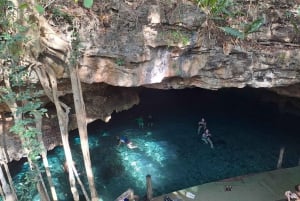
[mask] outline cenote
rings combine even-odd
[[[300,151],[300,129],[299,124],[300,116],[279,110],[278,106],[275,102],[265,101],[267,97],[276,97],[277,95],[262,89],[224,89],[216,91],[211,91],[195,88],[180,90],[165,90],[143,89],[140,93],[141,103],[129,110],[113,114],[110,123],[99,121],[89,124],[89,140],[91,157],[97,190],[103,201],[112,201],[129,188],[131,188],[142,198],[146,192],[146,175],[151,175],[154,194],[156,196],[192,186],[237,176],[262,172],[276,169],[280,148],[285,147],[282,168],[298,166]],[[66,175],[61,167],[64,160],[63,148],[57,146],[48,156],[52,173],[58,194],[60,200],[72,200]],[[84,170],[81,154],[79,137],[77,131],[71,131],[70,140],[73,156],[80,172]],[[197,135],[197,123],[203,116],[212,134],[212,138],[215,148],[211,148],[201,140],[201,136]],[[125,135],[139,147],[135,149],[128,149],[125,145],[117,146],[116,135]],[[140,117],[146,118],[150,113],[153,117],[154,127],[149,127],[139,128],[136,120]],[[14,176],[14,181],[20,186],[24,176],[24,171],[28,168],[25,163],[19,171]]]

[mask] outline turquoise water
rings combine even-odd
[[[265,97],[272,93],[263,90],[239,89],[229,89],[217,91],[209,91],[198,89],[174,90],[163,91],[148,89],[141,91],[141,104],[129,110],[111,115],[112,119],[108,124],[99,121],[89,125],[89,139],[91,156],[96,185],[99,194],[104,201],[112,201],[128,188],[132,188],[140,197],[144,197],[146,190],[146,176],[150,173],[155,196],[192,186],[241,175],[256,173],[276,169],[280,148],[285,146],[285,153],[282,167],[292,167],[298,165],[300,154],[300,128],[298,124],[300,117],[280,112],[275,104],[261,101]],[[49,159],[60,200],[72,200],[69,190],[67,176],[63,173],[61,164],[64,160],[63,149],[59,147],[49,153]],[[203,143],[197,133],[197,123],[203,116],[212,134],[212,138],[215,148],[211,149],[208,145]],[[70,139],[73,155],[79,171],[84,171],[80,148],[80,140],[75,130]],[[125,145],[117,146],[116,135],[126,135],[139,148],[135,149],[128,149]],[[154,127],[139,128],[136,119],[140,117],[146,118],[150,113],[153,117]],[[22,165],[22,169],[15,177],[16,182],[22,181],[26,165]]]

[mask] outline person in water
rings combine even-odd
[[[149,128],[153,127],[154,123],[153,124],[153,119],[151,114],[150,113],[147,117],[147,125]]]
[[[122,144],[126,144],[128,148],[133,149],[138,147],[132,143],[128,138],[127,136],[118,136],[116,137],[118,142],[118,146],[120,146]]]
[[[202,131],[203,131],[204,133],[207,128],[207,124],[204,118],[202,118],[201,121],[198,122],[198,131],[197,132],[199,136]]]
[[[143,129],[144,127],[144,119],[141,117],[137,118],[136,120],[139,128]]]
[[[211,148],[213,149],[214,147],[213,142],[211,140],[211,134],[207,128],[204,133],[202,135],[202,139],[207,145],[209,143]]]

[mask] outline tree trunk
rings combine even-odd
[[[41,173],[38,166],[31,161],[29,157],[28,160],[28,161],[34,171],[37,171],[38,180],[37,184],[37,188],[40,196],[40,199],[43,201],[50,201],[50,198],[46,187]]]
[[[69,69],[70,73],[72,89],[73,93],[74,102],[76,113],[77,122],[81,143],[81,147],[84,160],[85,168],[91,193],[91,197],[92,201],[99,201],[94,181],[94,178],[91,163],[89,150],[88,137],[87,131],[86,114],[84,101],[82,96],[82,92],[79,77],[77,73],[77,69],[75,69],[70,65],[69,64]]]
[[[42,116],[39,114],[41,113],[34,112],[34,116],[36,121],[36,127],[37,129],[40,133],[40,135],[38,135],[38,140],[40,143],[42,147],[42,152],[41,154],[47,177],[51,192],[52,198],[53,201],[58,201],[57,196],[54,184],[52,179],[50,170],[49,165],[47,158],[47,151],[44,145],[43,139],[42,136]]]
[[[5,159],[6,159],[6,156],[2,155],[6,153],[2,152],[2,150],[3,150],[5,146],[6,148],[5,143],[4,137],[5,133],[5,120],[4,115],[1,115],[2,120],[1,118],[2,123],[0,129],[0,134],[1,138],[0,143],[0,155],[1,161],[0,172],[0,176],[1,186],[3,197],[12,197],[12,193],[9,185],[6,180],[4,173],[3,174],[2,164],[3,162],[3,164],[7,162]]]
[[[0,188],[0,193],[1,197],[5,200],[5,196],[1,185]]]
[[[63,103],[59,100],[57,92],[57,83],[55,75],[52,69],[48,68],[42,69],[44,67],[40,66],[35,66],[35,71],[37,72],[38,76],[46,94],[50,100],[54,103],[57,111],[57,113],[62,140],[66,161],[68,165],[68,170],[70,186],[74,201],[79,201],[79,196],[78,191],[76,187],[76,183],[73,171],[72,170],[72,166],[73,162],[68,136],[68,126],[69,118],[68,116],[69,112],[69,108]]]
[[[12,194],[13,195],[9,196],[12,201],[16,201],[18,200],[14,186],[12,177],[11,176],[9,169],[7,164],[8,160],[6,156],[6,153],[4,148],[1,148],[2,157],[4,157],[4,161],[3,165],[5,170],[6,175],[8,179],[10,187]]]
[[[11,191],[9,186],[3,173],[2,166],[1,164],[0,169],[0,176],[1,186],[4,196],[7,197],[11,196]]]
[[[86,191],[82,182],[76,169],[74,165],[74,162],[72,165],[72,169],[74,173],[77,180],[77,181],[81,187],[81,189],[83,193],[86,200],[86,201],[90,201],[90,200]]]
[[[4,116],[4,114],[1,115],[2,119],[1,135],[0,148],[0,152],[1,160],[3,161],[2,164],[4,168],[5,173],[8,180],[11,193],[9,196],[5,196],[8,197],[9,197],[10,200],[14,201],[18,200],[17,197],[13,183],[13,181],[7,164],[8,162],[9,161],[7,155],[8,157],[6,142],[5,138],[6,134],[6,119]]]

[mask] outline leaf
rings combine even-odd
[[[217,3],[217,0],[208,0],[207,4],[208,3],[207,5],[212,8],[213,7],[215,7]]]
[[[39,14],[43,15],[45,11],[43,7],[41,5],[37,4],[36,3],[35,8]]]
[[[264,24],[264,19],[262,18],[260,18],[256,20],[250,24],[249,25],[245,31],[246,34],[248,34],[258,31],[260,27]]]
[[[3,39],[4,40],[9,41],[7,40],[12,40],[12,39],[11,35],[7,33],[4,33],[1,35]]]
[[[23,3],[19,5],[19,9],[23,10],[24,9],[28,8],[28,4],[27,3]]]
[[[240,31],[237,29],[229,27],[220,27],[220,29],[221,29],[227,34],[228,34],[237,38],[244,39],[245,37],[244,33]]]
[[[84,0],[83,4],[85,8],[91,8],[93,4],[93,0]]]
[[[212,1],[210,5],[211,9],[213,13],[217,11],[222,9],[221,6],[222,6],[220,0],[216,1]]]

